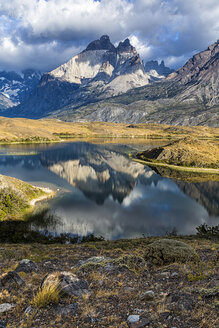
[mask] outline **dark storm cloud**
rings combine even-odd
[[[113,42],[115,43],[129,36],[132,42],[145,60],[152,59],[165,59],[172,67],[181,65],[195,52],[204,49],[209,45],[217,40],[219,33],[219,7],[218,0],[198,0],[194,1],[186,0],[106,0],[99,1],[87,0],[16,0],[7,1],[0,0],[0,69],[18,69],[31,67],[43,70],[49,70],[66,61],[78,52],[85,48],[88,42],[99,37],[103,34],[108,34]]]

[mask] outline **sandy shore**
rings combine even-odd
[[[35,206],[36,204],[36,203],[49,198],[55,194],[55,193],[52,189],[48,188],[39,187],[35,186],[32,186],[39,189],[46,193],[46,194],[39,197],[31,200],[29,204],[32,206]]]

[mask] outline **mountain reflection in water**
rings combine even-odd
[[[197,226],[205,222],[210,225],[216,225],[219,217],[219,182],[188,183],[183,181],[175,181],[162,177],[149,168],[138,163],[131,161],[126,154],[130,149],[126,147],[105,145],[97,145],[81,142],[56,145],[38,150],[38,154],[34,156],[0,156],[0,173],[10,175],[36,184],[43,181],[60,188],[64,188],[67,192],[63,193],[49,202],[50,212],[59,218],[53,225],[48,221],[47,230],[52,233],[71,233],[81,235],[92,233],[97,236],[101,235],[106,239],[129,238],[144,235],[164,235],[175,227],[179,234],[189,234],[194,233]],[[42,229],[39,224],[33,229]]]

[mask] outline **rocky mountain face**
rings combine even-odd
[[[4,94],[0,93],[0,110],[4,110],[13,106],[13,104],[8,97],[7,98]]]
[[[199,53],[195,55],[181,68],[175,72],[170,75],[167,79],[187,86],[185,90],[179,95],[179,99],[186,101],[200,101],[209,106],[213,106],[219,104],[219,39],[215,43],[210,46],[206,50]]]
[[[200,125],[219,126],[219,41],[217,41],[206,50],[195,55],[184,66],[174,73],[170,74],[166,79],[138,88],[130,90],[123,94],[109,99],[102,100],[97,103],[88,104],[80,108],[76,109],[71,106],[67,106],[60,111],[52,114],[54,117],[70,121],[105,121],[135,123],[163,123],[175,125]]]
[[[154,80],[159,79],[165,78],[166,77],[170,74],[174,72],[174,70],[169,68],[170,67],[166,67],[164,61],[162,60],[160,64],[156,60],[153,60],[146,62],[144,66],[145,72],[151,76],[152,79],[154,76]]]
[[[125,92],[134,87],[142,86],[148,83],[148,77],[144,72],[143,64],[135,48],[131,45],[129,40],[127,38],[124,42],[120,42],[117,48],[111,43],[108,36],[104,35],[98,40],[91,42],[86,49],[66,63],[47,74],[51,77],[61,81],[83,85],[91,84],[100,81],[99,86],[101,86],[103,91],[104,91],[111,95],[120,94],[118,93]],[[122,78],[122,83],[120,83]]]
[[[45,116],[54,111],[70,104],[75,108],[113,96],[124,93],[129,90],[149,84],[150,76],[144,72],[143,64],[139,55],[128,39],[122,42],[116,47],[112,44],[108,36],[104,35],[100,39],[90,43],[85,50],[75,56],[66,63],[58,67],[52,71],[43,75],[35,90],[28,99],[19,106],[12,110],[9,115],[14,116],[18,115],[20,116],[37,118]]]
[[[38,84],[42,74],[38,71],[36,71],[32,69],[26,69],[20,74],[17,73],[13,71],[9,72],[5,71],[1,71],[0,74],[0,92],[11,101],[11,106],[16,105],[24,101],[25,99],[36,86]]]
[[[193,56],[182,68],[170,74],[170,70],[165,66],[164,62],[151,61],[144,66],[137,52],[128,39],[122,42],[116,47],[111,43],[108,36],[103,36],[98,40],[91,42],[86,49],[63,65],[48,73],[44,74],[36,88],[28,99],[20,105],[3,113],[6,116],[15,116],[35,118],[41,118],[47,116],[67,121],[102,121],[136,123],[163,123],[177,125],[200,125],[219,126],[219,97],[218,93],[219,87],[219,40],[207,49]],[[166,77],[160,81],[161,74]]]

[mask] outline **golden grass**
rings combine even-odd
[[[185,172],[198,173],[215,174],[219,175],[219,169],[206,168],[192,167],[183,166],[170,164],[155,162],[157,161],[150,161],[137,159],[133,157],[131,157],[133,160],[139,163],[146,165],[157,167],[162,167],[169,168],[173,170]]]
[[[219,174],[219,148],[218,144],[210,141],[204,140],[200,140],[196,138],[190,137],[186,137],[179,140],[171,142],[164,146],[147,150],[143,152],[137,154],[137,158],[143,161],[148,164],[152,163],[158,166],[171,168],[177,170],[210,173],[215,174]]]
[[[34,297],[32,302],[35,307],[38,308],[44,308],[52,304],[56,304],[59,302],[60,296],[60,291],[58,287],[58,284],[53,284],[55,285],[47,285],[40,289]]]
[[[177,126],[173,126],[157,124],[136,124],[132,125],[120,123],[98,122],[77,123],[63,122],[56,120],[51,120],[47,119],[43,120],[34,120],[19,118],[8,118],[0,117],[0,141],[2,142],[59,142],[64,138],[126,138],[170,138],[177,139],[188,135],[197,137],[203,139],[209,138],[212,139],[219,138],[219,128],[211,128],[203,126],[193,127]]]

